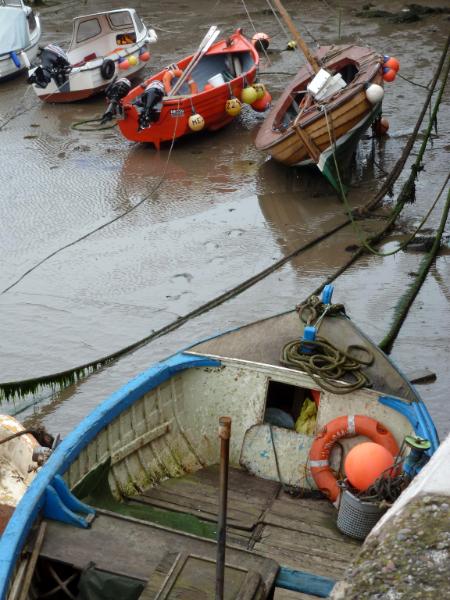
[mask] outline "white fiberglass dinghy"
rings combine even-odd
[[[69,102],[85,99],[105,89],[115,76],[120,73],[129,77],[134,75],[146,65],[150,58],[148,44],[153,43],[158,39],[154,29],[148,29],[133,9],[126,8],[77,17],[73,22],[73,30],[72,39],[67,52],[53,44],[49,44],[40,52],[40,65],[29,69],[29,81],[40,99],[49,102]]]

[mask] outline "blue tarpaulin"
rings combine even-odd
[[[21,8],[5,7],[0,7],[0,55],[4,54],[8,54],[12,51],[19,51],[29,46],[30,42],[28,26],[25,12]]]

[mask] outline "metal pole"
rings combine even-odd
[[[229,443],[231,432],[231,417],[219,417],[219,424],[220,452],[220,478],[219,501],[217,544],[216,575],[216,591],[215,600],[223,600],[224,596],[224,583],[225,561],[226,539],[227,494],[228,490]]]

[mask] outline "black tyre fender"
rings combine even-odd
[[[103,63],[100,68],[100,72],[103,79],[108,80],[112,78],[114,76],[115,72],[115,64],[113,60],[111,59],[106,59]]]

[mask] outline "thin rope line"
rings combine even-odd
[[[1,291],[0,295],[2,295],[9,291],[13,288],[27,276],[48,260],[66,249],[86,239],[95,233],[105,228],[129,214],[140,206],[147,200],[154,195],[156,191],[160,188],[165,178],[169,162],[174,145],[179,117],[177,113],[173,136],[167,158],[160,179],[151,191],[145,196],[135,205],[116,217],[74,240],[52,252],[26,271],[16,280],[10,285]],[[181,99],[178,102],[178,110],[180,105]]]

